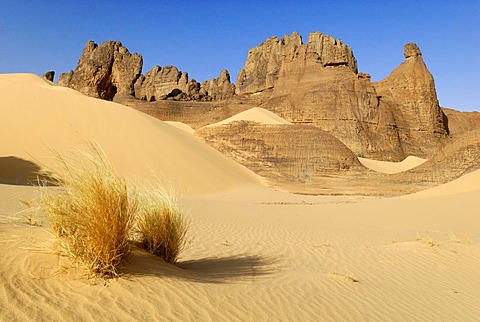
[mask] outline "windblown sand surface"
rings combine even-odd
[[[381,161],[364,158],[358,157],[358,160],[366,167],[375,171],[387,174],[393,174],[403,172],[414,168],[422,164],[428,160],[421,158],[413,156],[409,156],[400,162],[395,162]]]
[[[480,314],[480,218],[477,211],[480,192],[478,171],[445,185],[410,196],[388,199],[353,196],[303,196],[277,192],[261,185],[255,175],[207,147],[191,135],[120,105],[91,99],[70,90],[52,86],[37,77],[29,75],[0,75],[0,131],[2,139],[0,154],[8,168],[0,164],[0,252],[0,321],[23,320],[212,320],[219,321],[242,320],[318,320],[383,321],[387,320],[458,321],[476,320]],[[98,141],[121,172],[138,180],[151,180],[151,169],[161,171],[191,193],[182,196],[186,216],[191,219],[189,238],[193,240],[175,267],[136,249],[130,254],[120,278],[106,282],[85,279],[82,271],[65,258],[53,252],[55,241],[41,213],[28,221],[18,200],[34,198],[38,191],[20,182],[37,170],[33,157],[50,164],[48,147],[63,152],[82,145],[85,139]],[[14,175],[9,171],[16,167],[18,173]],[[20,178],[18,184],[9,181]]]
[[[263,124],[290,124],[292,123],[284,119],[272,112],[265,109],[259,107],[255,107],[237,114],[233,116],[219,122],[207,125],[206,127],[222,125],[228,124],[237,121],[250,121]]]

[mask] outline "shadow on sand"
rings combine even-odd
[[[269,275],[275,272],[279,268],[276,267],[277,261],[273,259],[255,255],[238,255],[223,257],[211,257],[194,260],[184,261],[179,261],[176,265],[168,264],[159,258],[144,252],[135,251],[129,255],[125,265],[121,271],[122,274],[136,276],[153,276],[175,278],[202,283],[224,283],[247,282]]]
[[[0,184],[19,185],[31,186],[34,185],[44,184],[48,186],[55,186],[59,184],[47,171],[42,170],[40,166],[33,162],[12,156],[8,156],[6,157],[0,157]]]

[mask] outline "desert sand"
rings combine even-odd
[[[237,121],[250,121],[262,124],[290,124],[292,123],[284,119],[272,112],[259,107],[256,107],[249,109],[219,122],[213,123],[205,126],[208,127],[228,124]]]
[[[387,174],[393,174],[402,172],[407,171],[416,167],[422,164],[428,160],[421,158],[413,156],[409,156],[400,162],[395,162],[381,161],[365,158],[358,158],[361,163],[366,167],[375,171]]]
[[[413,195],[391,198],[352,196],[307,196],[278,192],[266,186],[258,176],[209,147],[189,133],[121,105],[89,98],[74,91],[55,86],[34,75],[0,75],[0,198],[0,320],[202,320],[320,320],[383,321],[387,320],[454,321],[476,320],[480,315],[480,219],[476,210],[480,191],[478,171],[446,184]],[[135,249],[129,256],[119,278],[107,281],[87,279],[82,270],[54,251],[55,240],[42,214],[27,218],[20,200],[28,200],[38,195],[38,188],[27,185],[29,180],[43,170],[53,167],[52,151],[67,154],[86,147],[86,142],[97,142],[120,173],[135,181],[169,180],[177,186],[186,215],[191,221],[188,237],[192,241],[175,266]],[[375,163],[376,169],[407,169],[388,163]],[[59,187],[46,187],[53,193]]]

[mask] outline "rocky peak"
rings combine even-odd
[[[237,80],[236,87],[236,93],[239,94],[260,92],[275,87],[279,78],[287,78],[293,73],[301,74],[299,70],[307,70],[308,74],[312,72],[311,67],[315,66],[315,72],[319,66],[323,68],[332,67],[345,66],[355,73],[357,73],[357,62],[350,47],[346,45],[340,40],[318,32],[311,33],[308,38],[308,42],[304,45],[301,36],[295,32],[290,35],[286,35],[281,39],[274,37],[270,37],[259,46],[250,50],[244,68],[240,70]]]
[[[379,97],[381,97],[381,107],[389,106],[395,115],[396,123],[401,137],[407,138],[411,142],[422,140],[424,141],[428,140],[432,142],[437,138],[445,137],[449,134],[446,118],[439,105],[436,93],[434,80],[423,60],[419,47],[413,43],[409,43],[404,46],[404,51],[405,61],[398,66],[388,77],[381,81],[374,84],[376,90]],[[418,151],[418,146],[422,146],[422,144],[415,145],[411,144],[403,146],[407,154],[422,155],[422,151]],[[433,143],[429,146],[435,146]]]
[[[411,42],[404,45],[404,55],[405,59],[407,59],[411,57],[415,57],[420,56],[422,55],[419,48],[417,44]]]
[[[81,57],[75,70],[59,76],[59,85],[70,87],[90,96],[108,100],[112,100],[117,95],[134,95],[134,89],[133,85],[141,73],[143,62],[142,56],[136,53],[132,54],[118,41],[108,41],[98,46],[94,41],[88,41],[85,46]]]
[[[313,32],[308,36],[307,51],[308,52],[316,54],[317,60],[321,61],[324,66],[341,66],[341,65],[350,67],[357,74],[357,62],[350,47],[346,45],[339,39],[338,40],[331,36],[322,34],[321,32]]]
[[[210,81],[205,81],[201,84],[201,88],[200,92],[205,98],[216,100],[220,99],[224,99],[232,97],[235,93],[235,85],[231,84],[230,79],[230,75],[227,70],[223,69],[218,78],[209,80]]]

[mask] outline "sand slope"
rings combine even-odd
[[[480,170],[476,170],[461,177],[445,184],[441,185],[425,190],[406,196],[404,197],[413,199],[437,197],[450,195],[461,194],[465,193],[476,192],[480,195]]]
[[[375,171],[387,174],[393,174],[402,172],[407,171],[418,166],[427,161],[426,159],[421,158],[413,156],[409,156],[400,162],[381,161],[359,157],[358,156],[358,160],[366,167]]]
[[[179,187],[183,193],[205,193],[219,191],[258,183],[256,175],[225,157],[199,140],[187,133],[125,106],[88,97],[70,89],[52,85],[37,76],[28,74],[0,75],[0,136],[2,140],[0,147],[0,157],[15,157],[48,165],[52,164],[52,150],[67,154],[76,149],[86,149],[87,142],[96,142],[103,148],[107,156],[123,175],[141,180],[150,180],[154,178],[173,180]]]
[[[237,121],[250,121],[263,124],[292,124],[292,123],[282,118],[276,114],[272,112],[259,107],[255,107],[237,114],[222,121],[204,126],[207,127],[215,126],[228,124]]]

